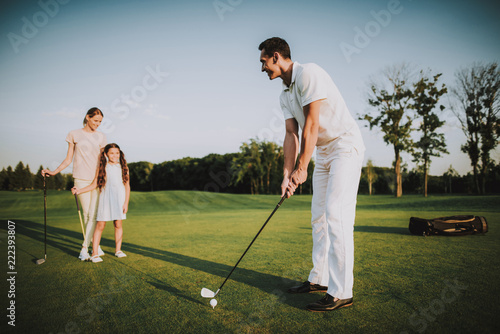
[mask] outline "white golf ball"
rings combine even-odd
[[[210,305],[212,306],[213,310],[217,304],[217,300],[215,299],[211,299],[210,301]]]

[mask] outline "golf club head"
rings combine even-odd
[[[212,291],[206,288],[202,288],[201,292],[201,296],[204,298],[214,298],[216,294]]]
[[[39,265],[45,263],[45,259],[38,259],[37,261],[36,259],[36,264]]]

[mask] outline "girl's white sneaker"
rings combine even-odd
[[[116,252],[115,255],[116,257],[121,258],[128,256],[120,250],[121,251]]]

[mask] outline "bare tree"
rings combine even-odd
[[[455,86],[451,91],[453,96],[459,104],[452,107],[453,112],[459,120],[467,140],[465,144],[461,147],[463,152],[468,154],[473,170],[475,188],[477,193],[481,194],[485,193],[486,178],[489,167],[493,162],[490,156],[490,152],[498,145],[500,134],[500,123],[499,119],[500,103],[499,88],[500,90],[500,73],[497,62],[493,62],[485,65],[477,63],[456,72],[455,77],[456,79]]]

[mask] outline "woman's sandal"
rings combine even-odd
[[[101,257],[99,255],[95,255],[91,257],[90,260],[94,263],[102,262],[103,261]]]

